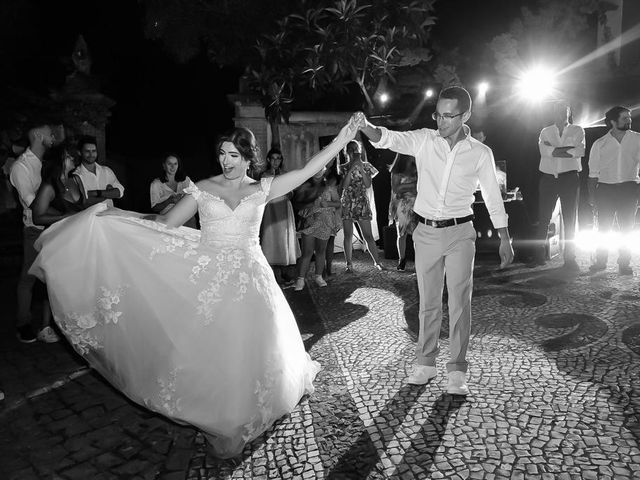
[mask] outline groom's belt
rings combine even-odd
[[[435,228],[443,228],[461,224],[474,220],[474,215],[469,215],[464,217],[447,219],[441,219],[437,220],[431,219],[427,219],[417,214],[416,214],[418,221],[427,225],[431,226]]]

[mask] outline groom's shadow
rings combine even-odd
[[[366,479],[381,459],[379,451],[388,451],[391,442],[399,437],[398,432],[415,404],[419,402],[420,397],[425,390],[425,386],[420,387],[405,385],[387,403],[373,420],[373,426],[363,430],[359,438],[353,442],[348,451],[344,453],[326,475],[326,479]],[[410,463],[408,457],[417,454],[421,455],[420,466],[426,473],[433,462],[433,457],[441,444],[450,419],[466,401],[465,397],[455,395],[441,394],[434,402],[430,409],[425,408],[430,414],[422,423],[420,431],[413,438],[409,447],[404,453],[402,460],[394,465],[397,469],[404,463]],[[378,437],[376,442],[372,438],[370,432]],[[429,455],[428,459],[424,459],[425,453]]]

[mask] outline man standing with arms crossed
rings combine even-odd
[[[545,245],[550,221],[558,199],[560,199],[565,233],[563,242],[564,256],[564,266],[567,270],[577,272],[579,267],[575,259],[575,249],[574,242],[575,236],[580,188],[580,180],[579,173],[582,169],[581,158],[585,153],[585,133],[582,127],[570,123],[571,110],[569,105],[563,101],[559,101],[554,104],[554,123],[542,129],[539,138],[540,163],[539,196],[539,220],[536,237],[540,244],[537,249],[535,263],[542,265],[546,260],[545,256],[546,252]]]
[[[609,132],[594,142],[590,150],[588,187],[590,204],[596,206],[598,217],[598,229],[600,234],[610,231],[616,217],[621,234],[629,234],[634,228],[638,200],[640,157],[640,133],[631,131],[631,111],[623,106],[615,106],[605,113],[605,123],[610,128]],[[630,265],[631,253],[623,243],[619,250],[618,265],[620,275],[632,275],[633,271]],[[606,269],[608,254],[608,245],[599,245],[596,254],[596,262],[589,268],[593,273]]]
[[[476,233],[472,222],[474,193],[479,182],[490,217],[501,238],[499,249],[502,268],[513,262],[513,253],[507,226],[507,217],[497,180],[492,150],[472,137],[465,123],[471,116],[471,100],[468,90],[455,86],[444,89],[440,94],[433,117],[437,122],[438,130],[424,129],[405,132],[396,132],[372,125],[362,114],[360,130],[371,140],[374,147],[383,148],[415,157],[418,172],[417,196],[414,206],[419,222],[413,236],[416,258],[415,263],[420,299],[420,329],[417,347],[417,363],[407,381],[411,384],[425,384],[437,375],[436,358],[439,352],[438,341],[442,318],[442,295],[446,271],[449,312],[449,331],[451,359],[447,364],[448,380],[447,393],[465,395],[470,393],[466,381],[467,362],[466,355],[470,335],[472,286]]]
[[[96,138],[91,136],[81,136],[78,142],[78,146],[81,156],[81,165],[76,168],[74,175],[78,176],[82,182],[86,199],[85,203],[85,207],[93,205],[97,203],[104,202],[111,208],[113,205],[113,199],[117,199],[122,197],[124,193],[124,188],[110,168],[97,163],[98,152]]]

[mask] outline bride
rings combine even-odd
[[[247,169],[259,158],[252,131],[238,127],[218,143],[218,157],[223,173],[187,187],[186,194],[167,214],[148,217],[99,204],[49,227],[38,240],[40,253],[30,272],[46,282],[55,320],[76,351],[105,378],[134,401],[177,422],[191,424],[204,432],[216,456],[227,458],[239,454],[246,444],[269,428],[277,419],[293,410],[303,395],[313,392],[312,383],[321,366],[307,355],[291,310],[261,250],[258,239],[263,210],[267,201],[286,194],[324,167],[356,135],[358,118],[354,116],[330,145],[311,158],[303,168],[256,182],[246,175]],[[202,231],[180,226],[198,211],[200,216]]]

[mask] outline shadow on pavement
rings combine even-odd
[[[344,479],[366,479],[381,460],[380,456],[370,435],[378,435],[377,431],[383,431],[384,435],[380,439],[386,452],[392,450],[390,443],[395,440],[398,429],[402,426],[411,409],[425,390],[425,386],[419,387],[406,385],[402,387],[373,420],[374,426],[364,430],[359,438],[352,445],[349,451],[342,456],[337,464],[327,474],[327,479],[331,480]],[[404,459],[413,453],[419,452],[421,456],[428,452],[432,463],[434,454],[442,442],[449,420],[466,401],[464,397],[443,394],[438,397],[429,410],[430,414],[421,427],[419,434],[412,439],[410,448],[403,454],[405,458],[399,462],[393,461],[396,471],[403,463],[412,464]],[[421,471],[428,471],[431,466],[422,460],[420,465]]]

